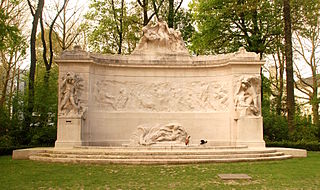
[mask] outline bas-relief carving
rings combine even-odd
[[[76,74],[72,72],[68,72],[62,77],[62,81],[60,89],[61,95],[59,107],[59,115],[66,116],[84,116],[84,114],[86,110],[81,104],[80,97],[82,89],[83,91],[83,86],[81,83],[83,80]]]
[[[95,98],[96,103],[104,106],[105,109],[112,111],[143,111],[162,112],[201,111],[205,112],[216,111],[228,111],[229,94],[227,89],[228,83],[224,82],[219,83],[215,81],[205,82],[200,81],[186,82],[150,82],[152,81],[139,82],[127,81],[123,82],[111,80],[102,80],[96,82],[94,90]]]
[[[258,76],[245,76],[239,77],[239,78],[235,83],[235,98],[234,100],[235,110],[238,116],[242,117],[247,116],[259,116],[261,112],[260,109],[260,76],[256,75]]]
[[[188,54],[188,51],[185,46],[180,32],[171,28],[170,29],[165,21],[160,21],[155,25],[154,26],[148,25],[144,27],[143,28],[143,36],[140,41],[137,47],[133,53],[134,54],[151,54],[154,52],[160,53],[179,54]]]
[[[137,127],[137,132],[133,134],[133,136],[131,140],[131,144],[134,145],[149,145],[156,144],[160,142],[164,142],[180,144],[185,143],[186,140],[188,136],[188,134],[181,124],[177,123],[169,123],[164,125],[158,124],[147,124],[141,125]]]

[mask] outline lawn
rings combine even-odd
[[[308,152],[308,158],[298,158],[281,161],[255,162],[243,163],[196,164],[190,165],[159,165],[153,166],[143,165],[89,165],[67,164],[44,163],[25,160],[12,160],[10,156],[0,156],[0,189],[121,189],[125,190],[130,189],[201,189],[320,189],[320,152]],[[223,181],[216,175],[223,173],[245,173],[252,177],[252,180]]]

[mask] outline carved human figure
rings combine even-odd
[[[120,88],[119,94],[117,98],[117,104],[116,102],[117,109],[121,109],[120,110],[125,108],[129,98],[127,93],[126,92],[126,91],[123,87],[121,90]]]
[[[163,53],[183,53],[188,54],[188,50],[185,48],[183,40],[180,32],[168,27],[167,23],[164,21],[158,21],[154,26],[148,25],[144,27],[143,28],[143,36],[140,41],[139,44],[133,53],[133,54],[138,53],[149,53],[153,51],[154,49],[154,52]]]
[[[258,98],[257,94],[255,90],[248,80],[245,79],[241,81],[241,85],[238,92],[236,96],[235,104],[236,110],[240,112],[240,116],[244,116],[249,115],[247,116],[254,115],[259,115],[259,109],[257,99]]]
[[[138,46],[137,45],[137,49],[142,50],[148,48],[148,43],[150,47],[151,46],[154,45],[154,41],[158,40],[159,38],[158,33],[157,35],[156,31],[149,27],[151,26],[148,25],[142,28],[143,33],[143,37],[142,37]]]
[[[150,145],[155,144],[159,142],[169,142],[184,143],[185,138],[187,137],[187,133],[182,127],[180,124],[172,123],[170,123],[165,125],[161,125],[157,124],[152,126],[148,125],[144,125],[138,126],[138,130],[139,134],[137,134],[138,139],[137,143],[140,145]]]
[[[215,81],[204,82],[196,81],[187,81],[165,82],[145,81],[141,82],[129,81],[123,81],[119,82],[111,80],[103,80],[101,81],[97,81],[94,87],[94,94],[97,104],[102,105],[106,109],[110,111],[122,111],[126,110],[137,111],[149,111],[153,112],[157,111],[164,112],[187,111],[225,111],[228,109],[229,100],[228,91],[224,86],[219,84]]]
[[[80,105],[78,105],[78,101],[76,95],[76,78],[75,74],[71,72],[67,72],[62,82],[61,88],[62,90],[62,98],[60,104],[60,111],[65,114],[67,114],[72,111],[74,113],[78,113],[80,110]]]
[[[164,47],[168,44],[169,38],[170,32],[169,34],[169,29],[165,21],[159,21],[157,25],[158,25],[158,29],[159,41],[159,45],[160,47]]]

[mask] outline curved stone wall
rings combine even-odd
[[[172,122],[176,122],[182,125],[191,137],[190,144],[198,144],[202,138],[207,140],[209,145],[235,145],[264,146],[262,134],[262,121],[260,103],[260,68],[263,63],[259,59],[256,54],[246,52],[242,49],[237,53],[220,56],[200,56],[196,57],[184,56],[170,56],[165,59],[157,56],[139,55],[119,56],[92,54],[76,48],[75,50],[64,52],[58,61],[59,65],[59,114],[57,147],[75,146],[79,145],[120,146],[124,144],[130,144],[133,135],[139,125],[164,125]],[[70,84],[65,85],[68,77],[72,77]],[[65,89],[68,85],[73,86],[70,91]]]

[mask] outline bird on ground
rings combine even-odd
[[[206,144],[208,142],[205,140],[200,140],[200,145]]]

